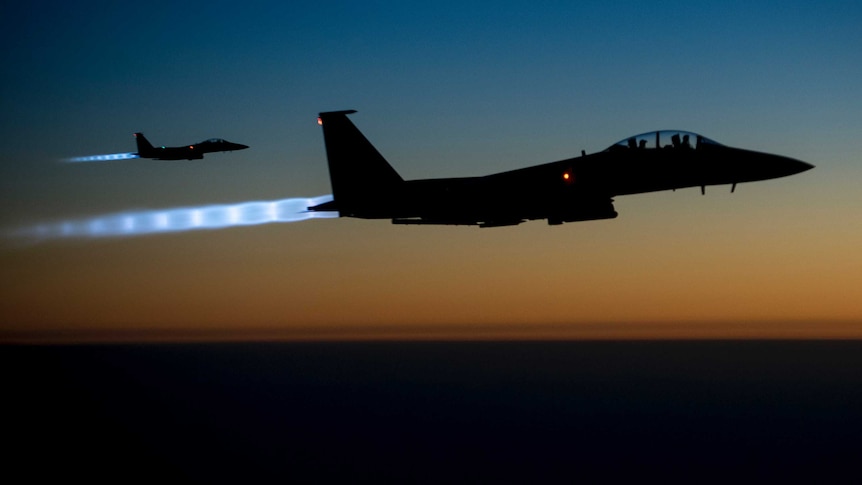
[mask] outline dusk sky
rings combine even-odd
[[[0,7],[3,73],[0,79],[0,342],[136,339],[501,338],[697,338],[702,337],[861,338],[862,326],[862,3],[845,2],[463,2],[243,2],[16,2]],[[326,219],[117,238],[56,238],[35,242],[14,235],[19,228],[128,212],[318,196],[331,193],[318,111],[358,109],[351,119],[405,179],[484,175],[599,151],[628,136],[658,129],[691,130],[724,144],[793,157],[817,168],[788,178],[730,186],[616,197],[617,219],[550,226],[539,220],[511,227],[397,226],[386,220]],[[64,164],[67,157],[135,151],[133,132],[143,132],[156,145],[179,146],[218,136],[252,148],[191,161],[131,160]]]

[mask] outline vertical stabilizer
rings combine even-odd
[[[142,133],[139,132],[134,134],[136,141],[138,152],[138,156],[142,158],[149,158],[153,157],[154,148],[151,144],[145,137]]]
[[[386,216],[387,211],[403,184],[403,180],[400,176],[348,118],[355,110],[325,112],[319,114],[318,122],[322,125],[335,206],[342,216],[365,217],[375,217]]]

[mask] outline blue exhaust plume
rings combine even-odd
[[[310,212],[307,208],[334,200],[331,194],[310,198],[293,198],[271,201],[258,201],[224,205],[216,205],[141,211],[132,211],[87,218],[35,225],[14,231],[10,235],[15,237],[42,240],[64,238],[87,238],[131,236],[205,229],[217,229],[240,226],[274,223],[296,222],[316,218],[335,218],[339,216],[339,212]]]
[[[120,160],[135,159],[139,158],[138,154],[134,152],[127,153],[122,153],[98,155],[75,157],[63,159],[64,162],[74,163],[85,162],[96,162]]]

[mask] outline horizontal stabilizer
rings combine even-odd
[[[335,201],[333,200],[322,204],[311,206],[306,209],[309,211],[338,211],[338,207]]]

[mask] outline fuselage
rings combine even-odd
[[[248,148],[248,145],[233,143],[223,139],[217,138],[209,139],[199,143],[179,147],[153,146],[146,139],[142,133],[135,133],[138,150],[137,155],[141,158],[148,158],[158,160],[187,160],[202,159],[206,153],[234,151]]]
[[[458,221],[464,224],[491,221],[497,223],[549,218],[564,221],[615,217],[611,204],[598,203],[619,196],[712,185],[732,185],[787,176],[810,169],[811,165],[791,158],[725,146],[713,142],[699,144],[695,147],[670,145],[659,148],[615,146],[601,152],[525,168],[478,177],[409,180],[392,192],[376,194],[368,198],[365,213],[357,213],[355,217],[399,219],[401,223],[411,223],[412,219]]]
[[[728,184],[735,190],[736,184],[782,177],[811,169],[812,165],[786,157],[725,146],[698,134],[679,130],[654,131],[627,138],[600,152],[544,164],[478,177],[404,180],[347,117],[355,110],[321,112],[317,121],[323,128],[334,201],[308,208],[313,211],[338,211],[342,217],[389,219],[398,224],[462,224],[486,227],[518,224],[527,220],[547,219],[549,224],[615,218],[613,197],[691,187]]]

